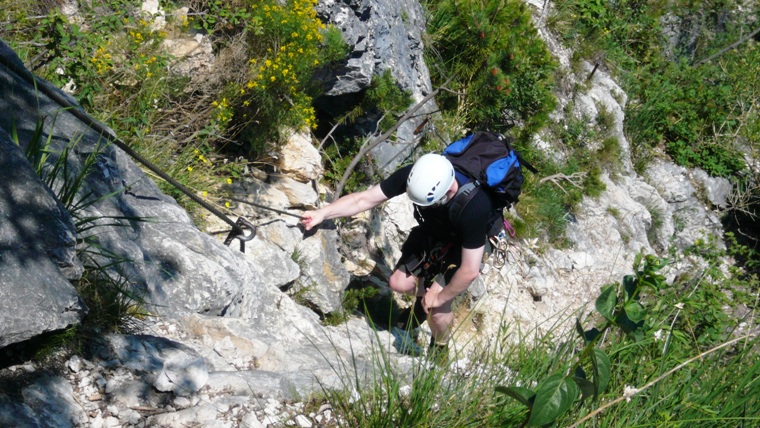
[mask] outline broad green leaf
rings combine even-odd
[[[596,339],[600,333],[599,329],[593,328],[589,330],[584,331],[580,321],[576,318],[575,328],[578,333],[582,339],[584,339],[585,343],[589,343]]]
[[[641,263],[643,255],[642,253],[637,253],[634,259],[633,266],[635,270],[638,269]]]
[[[595,391],[594,383],[583,377],[574,376],[570,378],[570,379],[577,384],[580,389],[581,393],[581,401],[582,401],[589,397],[594,395]]]
[[[544,380],[539,386],[537,390],[535,399],[528,423],[529,426],[542,426],[552,422],[568,410],[579,395],[579,389],[575,382],[561,374],[557,373]]]
[[[625,311],[623,311],[617,314],[615,321],[614,319],[615,324],[625,331],[627,333],[635,333],[638,329],[644,325],[644,321],[634,321],[630,319]]]
[[[497,386],[495,389],[496,391],[515,399],[530,408],[532,408],[534,399],[536,394],[535,392],[527,388],[514,386],[508,387],[501,386]]]
[[[610,321],[614,320],[613,316],[613,312],[615,307],[617,303],[617,297],[615,293],[615,285],[608,285],[603,287],[600,295],[596,300],[595,306],[598,312],[600,312],[604,317]]]
[[[637,285],[637,278],[632,275],[625,275],[623,282],[625,293],[625,297],[627,301],[632,298],[636,295]]]
[[[593,381],[595,388],[594,398],[598,398],[599,394],[603,393],[606,389],[610,379],[610,371],[611,363],[608,356],[601,350],[597,348],[594,348],[591,354],[592,365],[594,372]]]
[[[635,302],[630,302],[625,305],[625,311],[629,319],[635,323],[641,321],[645,318],[646,312],[645,308],[638,302],[634,301]]]

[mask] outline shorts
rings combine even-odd
[[[426,288],[435,279],[442,285],[447,284],[461,263],[461,246],[438,240],[421,227],[417,226],[411,230],[409,236],[401,248],[402,254],[394,269],[405,271],[404,272],[427,281]]]

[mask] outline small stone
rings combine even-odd
[[[98,401],[102,400],[102,396],[100,393],[96,392],[87,397],[89,401]]]
[[[72,358],[68,360],[67,365],[67,366],[72,372],[77,373],[81,370],[82,366],[82,362],[81,358],[77,356],[73,356]]]
[[[296,416],[295,421],[296,425],[300,428],[312,428],[313,424],[312,423],[305,415],[300,414]]]
[[[95,416],[90,422],[90,427],[93,428],[102,428],[104,425],[104,419],[99,415]]]
[[[185,397],[176,397],[173,402],[175,406],[179,409],[183,409],[187,408],[191,406],[191,400]]]

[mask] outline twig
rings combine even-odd
[[[578,172],[568,175],[560,173],[551,176],[545,177],[539,180],[539,185],[548,181],[556,185],[564,192],[567,194],[569,193],[564,189],[560,183],[560,180],[564,180],[568,182],[572,185],[577,188],[582,189],[581,183],[583,179],[587,174],[586,172]]]
[[[760,27],[759,27],[746,36],[740,39],[736,42],[724,48],[718,52],[705,59],[698,61],[694,64],[694,68],[695,68],[702,64],[722,55],[728,51],[738,46],[746,41],[750,39],[760,32]]]
[[[377,137],[371,142],[363,147],[359,151],[348,166],[336,188],[333,200],[337,200],[341,195],[346,182],[356,166],[365,155],[375,147],[389,138],[402,124],[415,115],[418,110],[437,95],[454,77],[453,74],[442,86],[436,89],[426,96],[419,102],[405,113],[389,130]]]
[[[750,338],[753,334],[757,334],[757,330],[746,335],[736,338],[724,343],[687,360],[660,376],[640,388],[634,388],[628,389],[624,395],[598,408],[568,427],[569,428],[573,428],[590,419],[603,411],[607,408],[624,400],[630,400],[630,398],[642,391],[649,388],[663,379],[681,369],[689,364],[706,356],[714,352],[729,346],[737,342]]]
[[[324,138],[322,140],[317,148],[320,151],[329,137],[333,142],[335,140],[332,136],[333,132],[343,123],[339,121],[334,124],[334,125]]]

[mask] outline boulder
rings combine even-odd
[[[298,132],[291,132],[285,143],[279,150],[278,168],[282,173],[291,175],[294,179],[304,183],[321,178],[323,171],[321,156],[316,148],[312,145],[309,133],[304,131]]]
[[[23,341],[43,333],[63,329],[80,321],[86,310],[70,280],[79,279],[84,268],[77,257],[75,247],[77,234],[71,217],[47,186],[42,183],[20,149],[5,131],[0,129],[0,195],[0,348],[14,343]],[[5,89],[8,76],[0,69],[1,86]],[[5,116],[8,112],[4,103],[0,103],[0,115]]]

